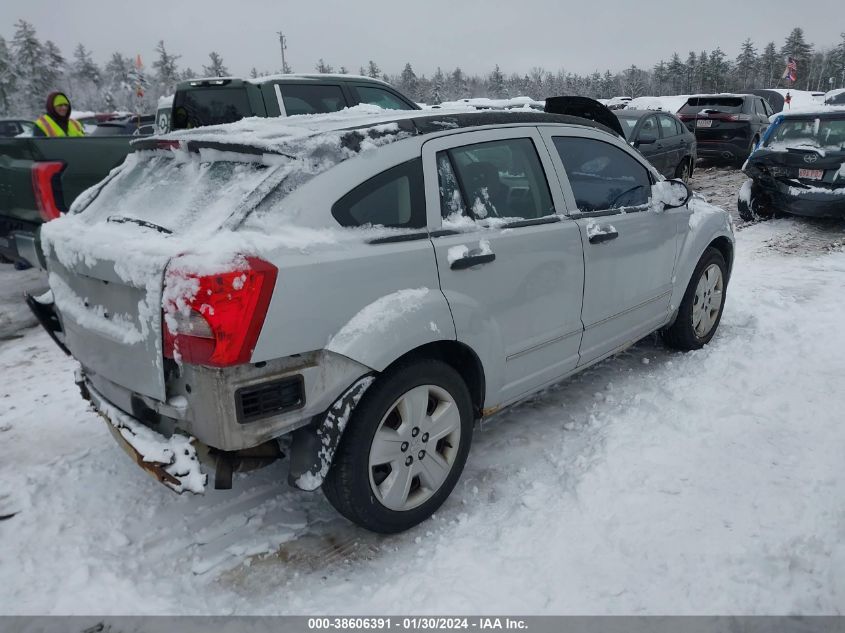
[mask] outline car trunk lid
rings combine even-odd
[[[65,344],[86,369],[128,389],[161,400],[166,399],[162,322],[162,301],[165,273],[171,261],[206,245],[227,221],[266,194],[264,186],[273,169],[259,162],[212,160],[186,152],[156,151],[135,154],[97,190],[87,192],[75,213],[45,225],[43,239],[50,283],[65,334]],[[201,265],[213,265],[215,254],[221,263],[234,256],[223,245],[218,249],[208,247],[209,256],[199,258]]]

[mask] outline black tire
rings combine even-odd
[[[423,359],[398,366],[380,377],[368,390],[352,414],[322,488],[327,499],[338,512],[351,521],[372,531],[386,534],[404,531],[422,522],[438,509],[450,494],[458,480],[465,464],[470,447],[474,419],[471,399],[467,386],[459,374],[450,366],[438,360]],[[404,511],[393,510],[382,504],[371,487],[369,457],[375,435],[382,421],[399,398],[414,388],[423,385],[433,385],[446,391],[456,403],[460,417],[460,441],[448,475],[435,493],[420,505]]]
[[[749,200],[742,200],[738,195],[737,202],[737,208],[740,218],[749,222],[763,220],[772,218],[775,214],[769,207],[765,198],[756,182],[752,182]]]
[[[718,328],[724,308],[728,281],[727,267],[723,255],[715,247],[708,247],[697,264],[684,295],[674,323],[663,331],[663,337],[666,344],[670,347],[685,351],[699,349],[710,342]],[[700,334],[696,332],[694,318],[694,310],[697,306],[696,291],[703,274],[709,269],[711,265],[716,265],[721,273],[721,300],[712,326],[706,333]]]
[[[689,183],[692,174],[691,159],[686,156],[677,166],[675,170],[674,178],[683,180],[684,182]]]

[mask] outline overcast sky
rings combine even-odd
[[[561,68],[583,74],[598,70],[620,70],[633,64],[647,68],[677,51],[685,58],[688,51],[711,50],[719,45],[733,59],[745,37],[751,37],[760,49],[770,40],[780,47],[792,27],[803,27],[807,40],[821,47],[835,46],[845,25],[843,0],[708,0],[704,2],[596,0],[428,0],[410,3],[399,0],[299,0],[295,3],[276,0],[139,0],[130,3],[96,0],[1,0],[0,5],[0,36],[11,40],[15,21],[22,18],[34,24],[40,40],[52,39],[68,58],[78,42],[92,50],[97,61],[102,63],[116,50],[133,57],[140,52],[147,68],[153,62],[156,42],[162,38],[170,51],[181,56],[178,66],[199,71],[213,49],[221,54],[231,74],[245,76],[254,65],[259,71],[277,71],[281,66],[278,30],[287,35],[286,59],[296,72],[311,72],[320,57],[337,69],[342,65],[354,73],[371,58],[387,73],[398,73],[408,61],[418,74],[431,75],[438,65],[448,71],[458,65],[469,73],[488,73],[497,62],[505,73],[525,73],[536,65],[555,72]]]

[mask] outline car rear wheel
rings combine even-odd
[[[358,525],[379,533],[394,533],[409,529],[429,517],[449,496],[463,469],[471,442],[473,420],[471,399],[465,383],[452,367],[440,361],[426,359],[400,366],[381,377],[366,393],[352,415],[323,486],[324,495],[341,514]]]
[[[715,248],[709,246],[699,261],[692,276],[684,295],[675,322],[663,332],[664,341],[671,347],[686,351],[701,348],[711,340],[719,325],[726,297],[727,275],[727,268],[723,255]]]
[[[684,158],[678,165],[676,168],[674,177],[683,180],[685,183],[689,183],[692,173],[692,162],[690,158]]]

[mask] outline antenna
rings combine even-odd
[[[286,37],[281,31],[277,32],[279,38],[282,61],[282,72],[285,73],[287,72],[287,65],[285,59],[285,51],[287,47],[286,41]]]

